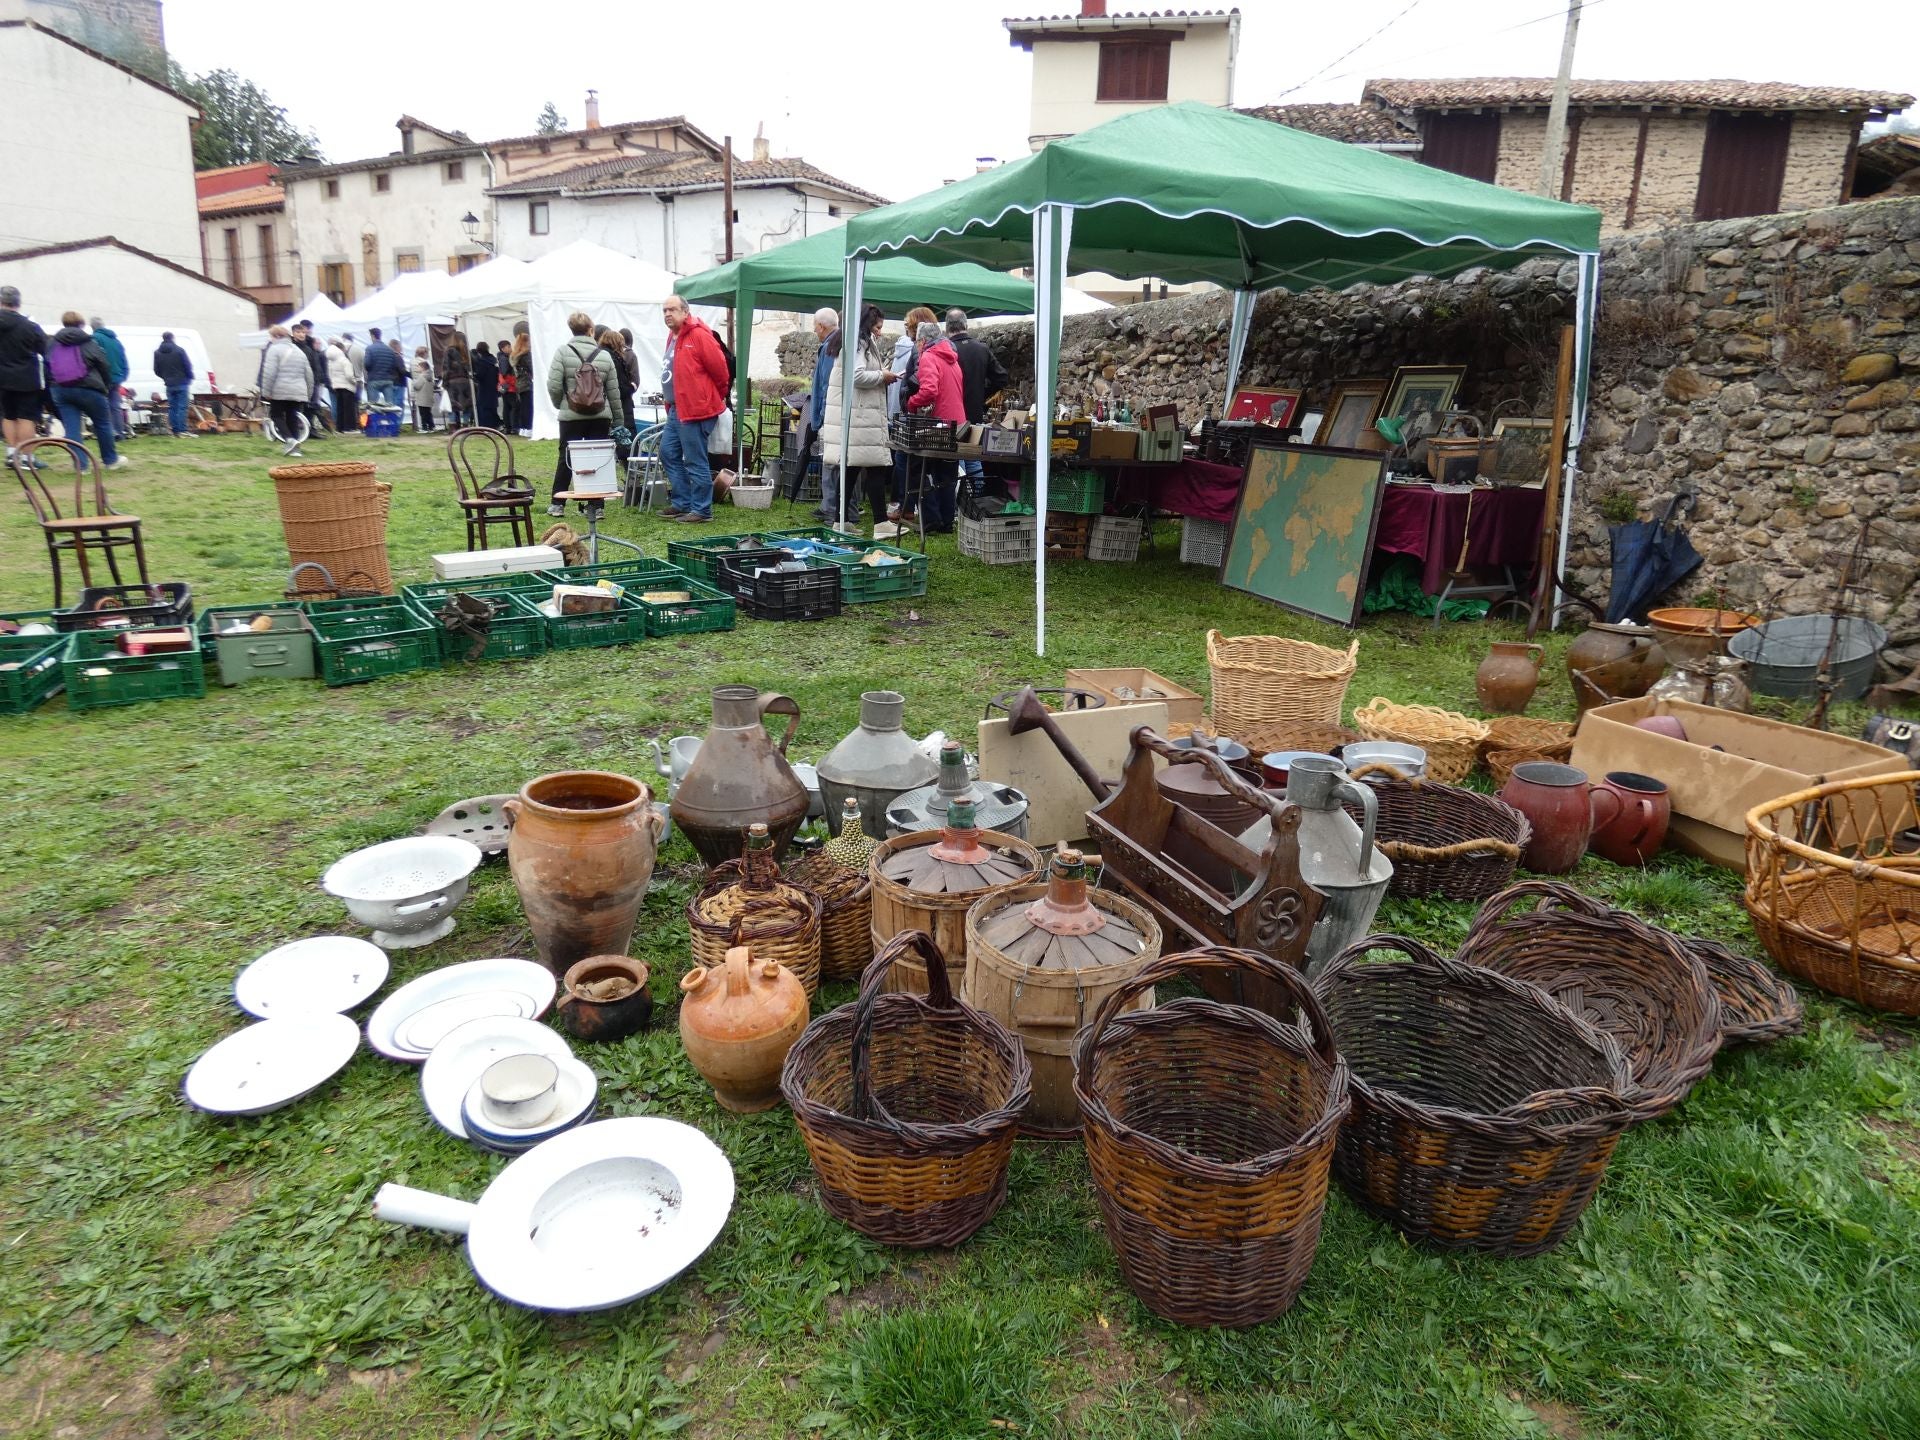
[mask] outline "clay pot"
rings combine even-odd
[[[1650,776],[1625,771],[1608,773],[1592,791],[1594,826],[1589,848],[1601,857],[1619,865],[1644,866],[1661,848],[1668,832],[1671,807],[1667,784]]]
[[[1684,742],[1687,736],[1683,723],[1676,717],[1669,715],[1651,715],[1634,722],[1634,727]]]
[[[799,708],[792,698],[743,686],[721,686],[712,691],[712,724],[671,801],[672,819],[710,868],[743,853],[749,825],[765,823],[772,838],[775,857],[779,858],[808,813],[811,796],[786,759],[786,750],[799,722]],[[790,720],[777,746],[763,726],[762,717],[770,713],[786,714]]]
[[[1521,642],[1492,642],[1488,656],[1480,663],[1475,676],[1476,692],[1482,709],[1497,714],[1519,714],[1525,711],[1537,688],[1545,652],[1539,644]]]
[[[653,1002],[647,987],[649,971],[643,963],[619,955],[601,955],[582,960],[568,969],[563,981],[563,994],[556,1008],[568,1033],[585,1042],[607,1042],[624,1038],[645,1028],[651,1016]],[[624,993],[612,993],[624,986]]]
[[[1574,640],[1567,652],[1565,662],[1580,714],[1596,704],[1643,696],[1665,669],[1666,662],[1651,628],[1631,625],[1595,623]]]
[[[1520,811],[1530,822],[1532,835],[1520,862],[1531,872],[1550,875],[1567,873],[1575,868],[1588,847],[1593,821],[1587,774],[1571,766],[1549,762],[1528,762],[1514,766],[1507,784],[1499,791],[1499,798]]]
[[[539,959],[559,978],[581,959],[626,952],[652,872],[664,819],[653,807],[650,787],[634,779],[606,772],[581,771],[550,774],[528,782],[517,796],[502,803],[514,823],[508,843],[509,868],[532,931]]]
[[[709,969],[696,965],[681,979],[680,1034],[689,1059],[713,1090],[719,1105],[745,1114],[770,1109],[780,1101],[779,1080],[786,1055],[805,1029],[809,1016],[808,998],[799,980],[779,962],[754,962],[747,946],[729,948],[723,964]]]

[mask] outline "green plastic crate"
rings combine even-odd
[[[464,592],[491,605],[494,613],[487,640],[478,661],[530,658],[546,653],[548,618],[536,608],[535,592],[514,588],[472,589]],[[433,629],[438,638],[441,662],[465,661],[472,643],[467,636],[446,627],[439,617],[447,596],[428,598],[409,595],[406,602],[415,615]],[[435,587],[404,587],[403,594],[406,590]]]
[[[712,586],[690,578],[684,585],[693,598],[688,602],[656,603],[637,602],[646,614],[647,634],[656,637],[683,635],[733,630],[735,624],[736,602],[732,597]]]
[[[327,686],[339,686],[440,666],[440,638],[436,626],[423,622],[404,600],[385,596],[309,602],[305,606],[308,627],[314,635],[321,676]]]
[[[553,616],[540,612],[545,623],[549,648],[556,650],[604,647],[641,641],[649,635],[646,610],[641,603],[630,595],[617,596],[614,608],[608,611],[567,616]],[[672,582],[677,589],[687,584],[677,571],[652,578]]]
[[[60,664],[70,710],[83,711],[175,698],[201,698],[206,694],[205,669],[195,633],[193,649],[164,655],[132,656],[122,653],[117,645],[120,636],[138,631],[123,629],[108,631],[77,631],[70,636]]]
[[[67,647],[67,635],[57,634],[41,635],[0,635],[0,714],[20,714],[33,709],[50,697],[63,683],[62,661]],[[29,615],[7,617],[26,623],[34,622],[51,624],[51,620]]]
[[[1051,512],[1079,514],[1100,514],[1104,508],[1105,481],[1101,471],[1089,469],[1065,469],[1049,476],[1047,509]]]
[[[682,541],[670,541],[668,548],[668,560],[690,578],[711,582],[717,580],[717,555],[738,548],[741,541],[754,539],[750,534],[727,534]]]
[[[422,582],[401,587],[399,597],[417,607],[437,611],[454,592],[487,595],[510,592],[526,593],[543,591],[548,585],[537,572],[520,572],[514,574],[481,576],[448,581]]]
[[[545,570],[536,573],[545,585],[559,584],[592,585],[603,578],[630,589],[634,583],[656,579],[673,579],[684,575],[680,567],[666,560],[643,557],[633,559]]]
[[[810,539],[832,544],[859,544],[858,536],[843,535],[829,526],[818,526],[784,529],[767,532],[756,532],[752,538],[770,545],[777,545],[781,539]]]
[[[236,686],[256,679],[312,679],[316,673],[313,637],[306,625],[302,608],[293,602],[275,602],[257,606],[231,606],[209,607],[199,615],[200,647],[210,673],[222,686]],[[272,630],[229,634],[219,633],[235,620],[249,622],[264,614],[273,620]]]
[[[869,543],[844,559],[822,556],[823,562],[839,569],[843,604],[854,604],[926,595],[930,562],[927,556],[886,545]],[[901,560],[899,565],[881,567],[868,566],[861,561],[876,549]]]

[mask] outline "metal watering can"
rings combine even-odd
[[[1326,898],[1304,955],[1309,977],[1329,959],[1369,933],[1375,915],[1394,873],[1391,861],[1374,846],[1378,800],[1371,787],[1350,780],[1343,764],[1331,757],[1300,756],[1290,763],[1285,798],[1303,812],[1298,837],[1301,876]],[[1363,823],[1357,826],[1342,806],[1343,799],[1356,802],[1362,807]]]

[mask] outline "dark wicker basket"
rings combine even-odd
[[[780,1083],[807,1146],[827,1211],[856,1230],[883,1243],[914,1247],[951,1246],[970,1238],[1004,1203],[1012,1144],[1031,1093],[1031,1067],[1021,1044],[997,1021],[954,997],[941,951],[923,931],[905,931],[883,946],[865,970],[858,999],[814,1021],[789,1051]],[[911,949],[926,968],[930,994],[880,993],[897,959]]]
[[[1108,997],[1077,1046],[1074,1090],[1084,1116],[1084,1138],[1108,1237],[1130,1287],[1155,1314],[1184,1325],[1245,1326],[1261,1323],[1289,1308],[1305,1282],[1317,1248],[1335,1139],[1349,1109],[1347,1068],[1335,1050],[1328,1019],[1296,970],[1264,955],[1219,946],[1158,958]],[[1198,972],[1253,973],[1284,996],[1287,1010],[1305,1013],[1305,1029],[1262,1012],[1203,998],[1181,998],[1153,1009],[1120,1013],[1153,985]]]
[[[1804,1028],[1804,1007],[1792,983],[1760,959],[1737,952],[1718,942],[1692,937],[1676,937],[1703,963],[1720,1001],[1722,1045],[1765,1042],[1801,1033]]]
[[[1617,1044],[1533,985],[1435,954],[1414,940],[1374,935],[1332,959],[1312,981],[1351,1073],[1353,1109],[1336,1146],[1335,1173],[1360,1208],[1433,1246],[1516,1257],[1545,1253],[1569,1233],[1592,1198],[1621,1133],[1633,1122],[1631,1073]],[[1400,950],[1404,958],[1369,963],[1364,956],[1374,949]]]
[[[1517,809],[1492,796],[1435,781],[1407,779],[1388,766],[1364,765],[1353,773],[1373,786],[1379,804],[1375,841],[1395,866],[1388,894],[1400,897],[1434,896],[1457,901],[1481,899],[1510,884],[1531,832],[1529,822]],[[1349,806],[1349,813],[1359,820],[1358,806]]]
[[[1537,985],[1618,1043],[1636,1081],[1632,1102],[1636,1119],[1652,1119],[1673,1109],[1710,1069],[1721,1042],[1721,1018],[1718,997],[1703,965],[1684,944],[1666,932],[1555,881],[1530,881],[1512,886],[1487,901],[1473,922],[1457,958]]]

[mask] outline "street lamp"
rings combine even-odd
[[[489,241],[480,240],[478,235],[480,219],[470,211],[462,217],[461,224],[469,243],[477,244],[491,255],[495,246]]]

